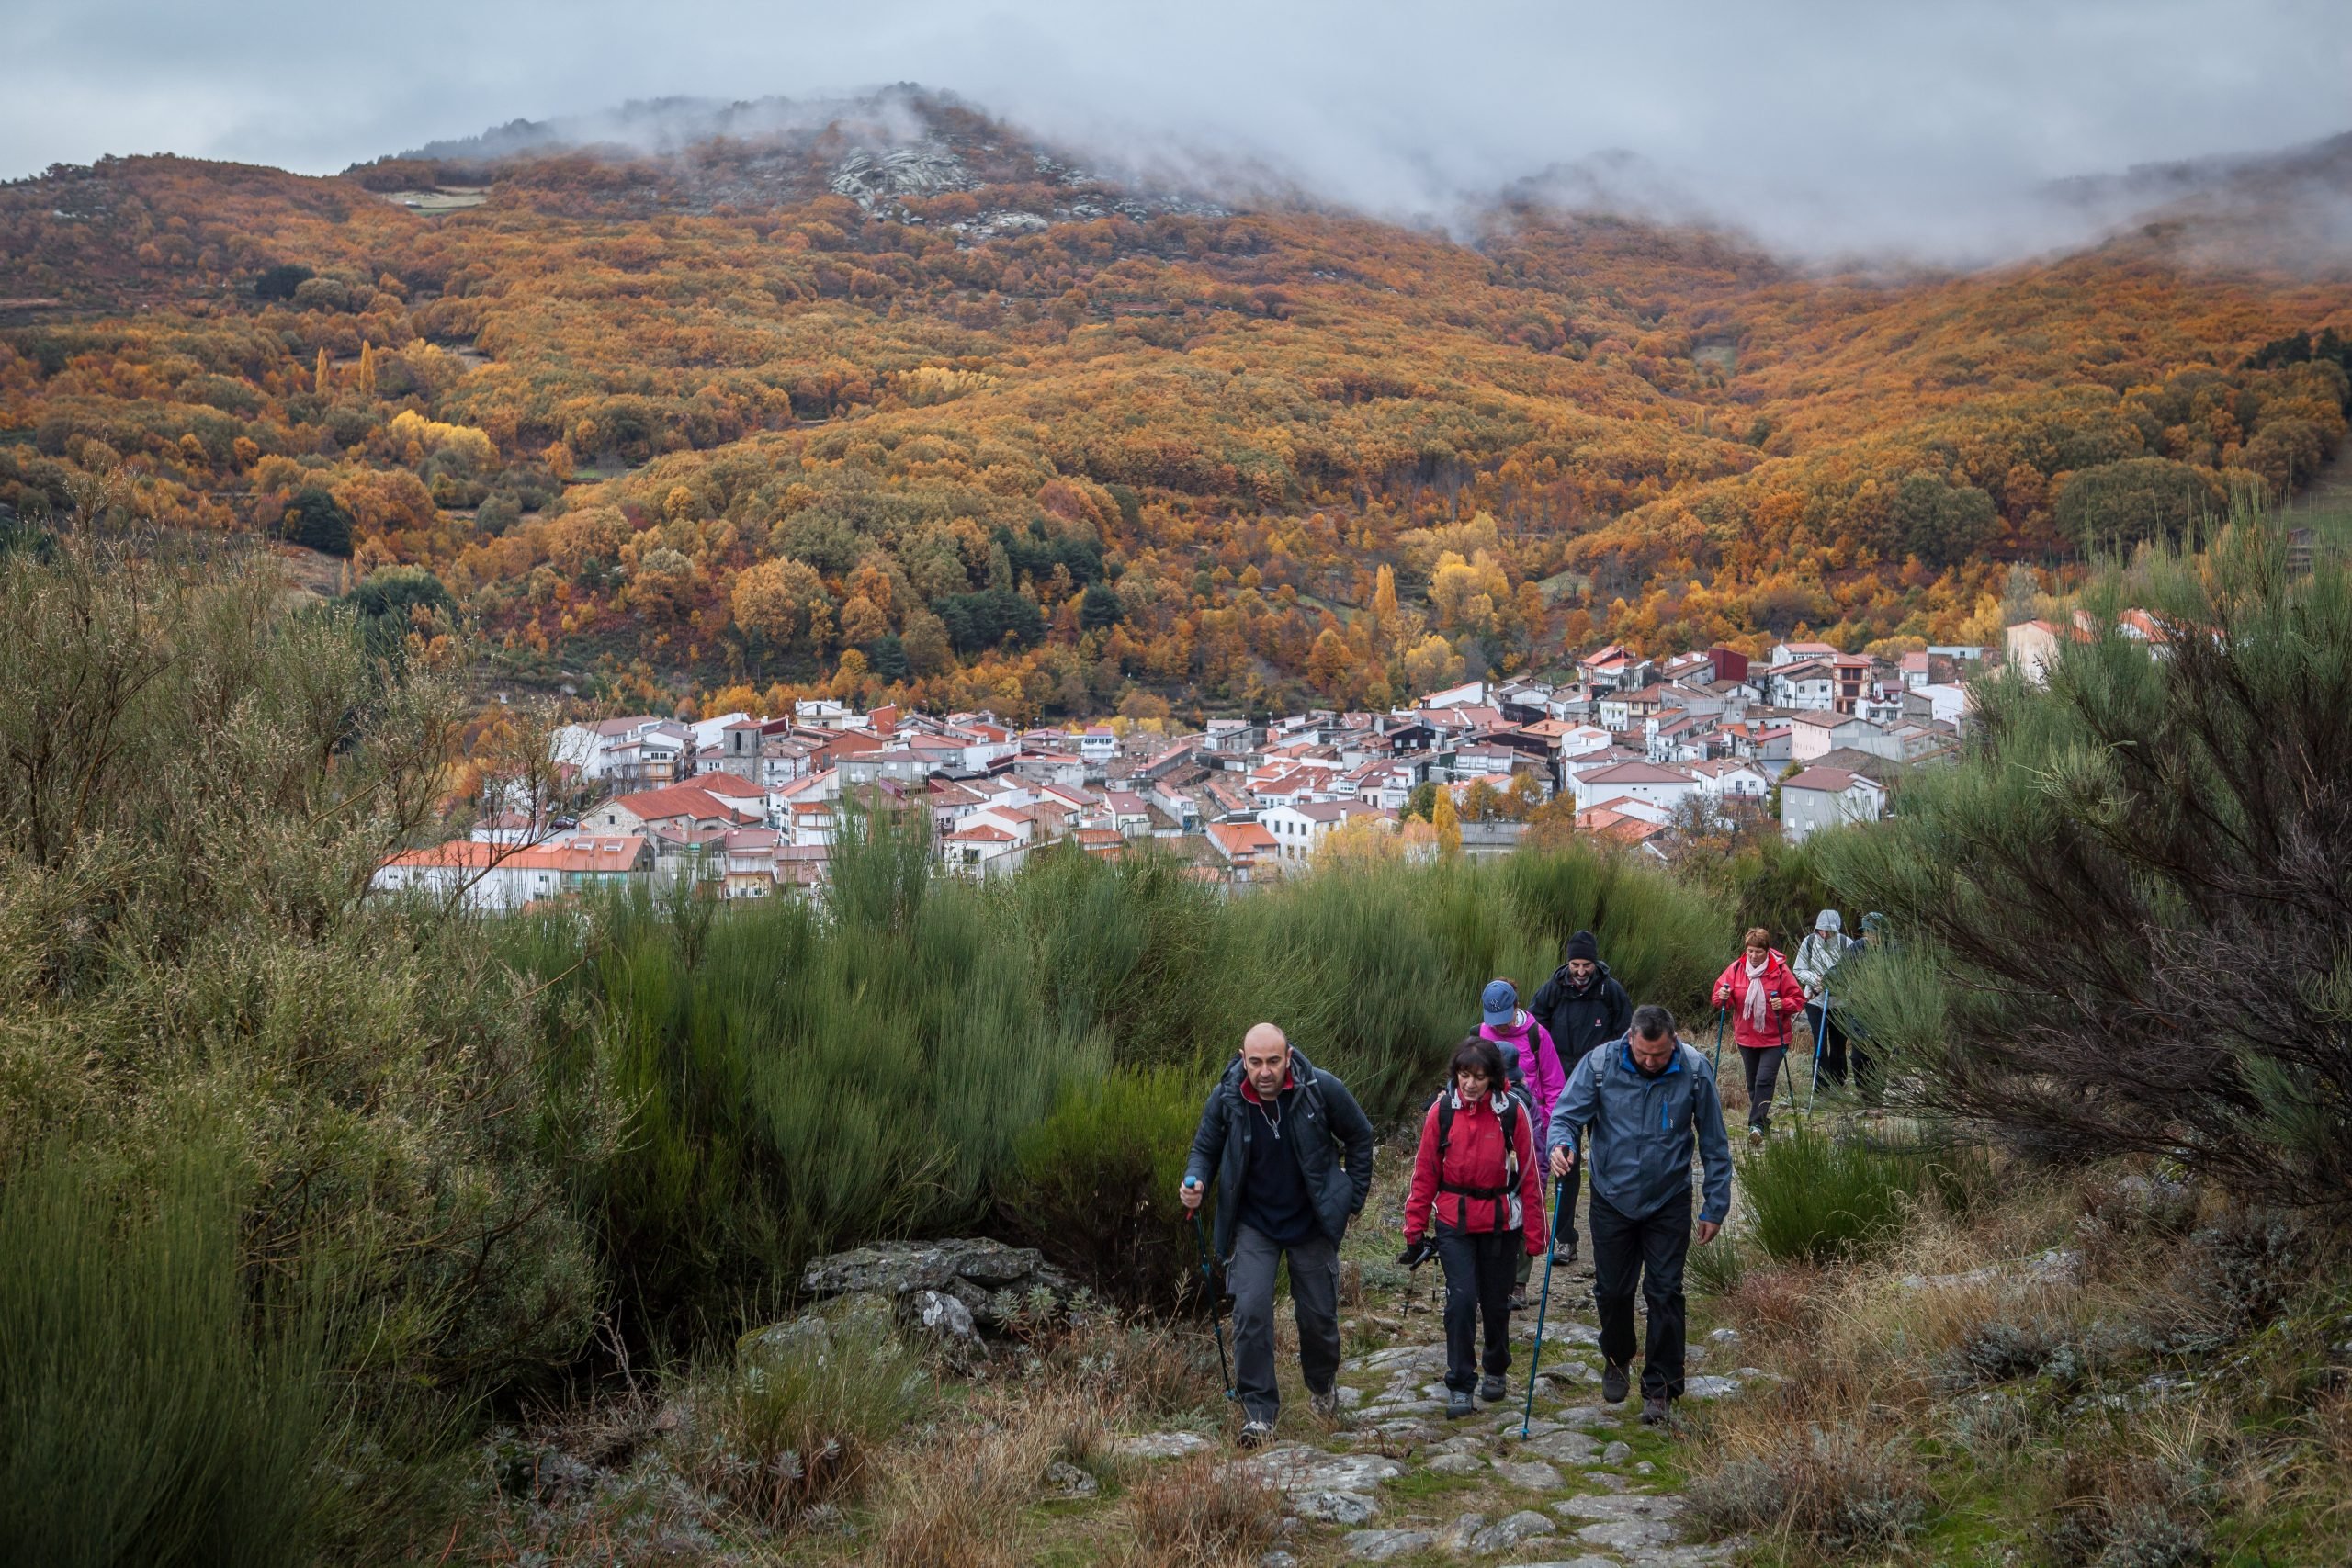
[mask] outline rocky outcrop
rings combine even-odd
[[[808,1265],[801,1281],[803,1293],[818,1301],[869,1293],[896,1303],[901,1321],[919,1320],[929,1329],[956,1325],[954,1314],[934,1301],[909,1301],[927,1293],[958,1303],[973,1326],[983,1330],[1002,1329],[1012,1314],[1040,1292],[1057,1304],[1067,1301],[1075,1288],[1068,1276],[1045,1262],[1039,1252],[983,1238],[964,1238],[937,1241],[877,1244],[824,1257]]]

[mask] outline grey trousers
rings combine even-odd
[[[1286,1249],[1289,1258],[1291,1288],[1304,1379],[1311,1393],[1328,1393],[1333,1388],[1341,1357],[1337,1312],[1339,1261],[1337,1245],[1321,1235],[1285,1249],[1250,1225],[1238,1225],[1226,1280],[1234,1303],[1232,1314],[1237,1389],[1247,1417],[1272,1424],[1279,1415],[1280,1399],[1275,1369],[1273,1315],[1276,1262]]]

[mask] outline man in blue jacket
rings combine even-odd
[[[1628,1395],[1634,1341],[1634,1301],[1637,1281],[1648,1309],[1643,1382],[1645,1424],[1662,1424],[1684,1389],[1685,1334],[1684,1264],[1693,1230],[1690,1169],[1695,1151],[1703,1165],[1703,1193],[1695,1230],[1702,1246],[1714,1240],[1729,1210],[1731,1175],[1730,1150],[1713,1071],[1702,1053],[1678,1041],[1673,1015],[1661,1006],[1635,1008],[1627,1035],[1593,1051],[1575,1068],[1554,1111],[1549,1134],[1552,1175],[1564,1179],[1575,1166],[1579,1137],[1589,1128],[1590,1227],[1606,1402],[1622,1403]]]
[[[1366,1116],[1340,1079],[1313,1066],[1272,1022],[1250,1029],[1240,1053],[1210,1093],[1191,1149],[1180,1194],[1187,1210],[1197,1211],[1212,1176],[1219,1184],[1214,1243],[1232,1296],[1236,1387],[1244,1409],[1243,1447],[1255,1447],[1271,1439],[1279,1413],[1273,1337],[1273,1297],[1277,1263],[1287,1254],[1304,1381],[1318,1413],[1336,1413],[1336,1377],[1341,1357],[1338,1315],[1339,1247],[1349,1221],[1363,1206],[1373,1177],[1374,1133]]]

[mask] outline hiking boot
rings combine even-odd
[[[1625,1365],[1611,1362],[1605,1364],[1601,1382],[1603,1402],[1610,1404],[1622,1404],[1627,1399],[1630,1388],[1629,1370]]]
[[[1501,1375],[1489,1373],[1482,1378],[1477,1390],[1479,1399],[1489,1404],[1499,1403],[1507,1398],[1507,1389],[1505,1380]]]
[[[1310,1389],[1310,1402],[1313,1412],[1318,1416],[1326,1418],[1335,1418],[1340,1412],[1336,1383],[1331,1389],[1317,1393]]]
[[[1751,1125],[1747,1131],[1747,1139],[1751,1147],[1760,1146],[1767,1141],[1768,1130],[1763,1126]]]
[[[1556,1240],[1552,1250],[1551,1260],[1555,1267],[1571,1267],[1577,1262],[1578,1251],[1578,1241],[1575,1236],[1570,1235]]]
[[[1512,1312],[1521,1312],[1527,1309],[1529,1303],[1526,1292],[1522,1289],[1514,1291],[1508,1299],[1507,1309]]]
[[[1669,1402],[1665,1397],[1646,1397],[1644,1402],[1642,1413],[1640,1418],[1643,1425],[1653,1427],[1666,1426],[1670,1422]]]
[[[1238,1446],[1244,1449],[1257,1449],[1272,1441],[1275,1428],[1271,1421],[1253,1418],[1245,1421],[1238,1439]]]
[[[1467,1391],[1449,1391],[1445,1414],[1448,1419],[1457,1419],[1472,1416],[1476,1412],[1472,1394]]]

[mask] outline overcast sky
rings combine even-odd
[[[1441,214],[1453,197],[1611,149],[1637,152],[1669,185],[1788,241],[1914,235],[1926,244],[2003,217],[2009,194],[2045,179],[2210,153],[2274,148],[2352,130],[2352,0],[1206,0],[1134,6],[1109,0],[858,0],[819,6],[797,0],[574,0],[410,8],[249,0],[225,6],[136,0],[5,0],[11,92],[0,96],[0,178],[112,152],[175,152],[319,172],[520,118],[543,118],[665,94],[736,97],[833,92],[901,79],[952,89],[981,107],[1082,146],[1264,154],[1326,195],[1385,212]]]

